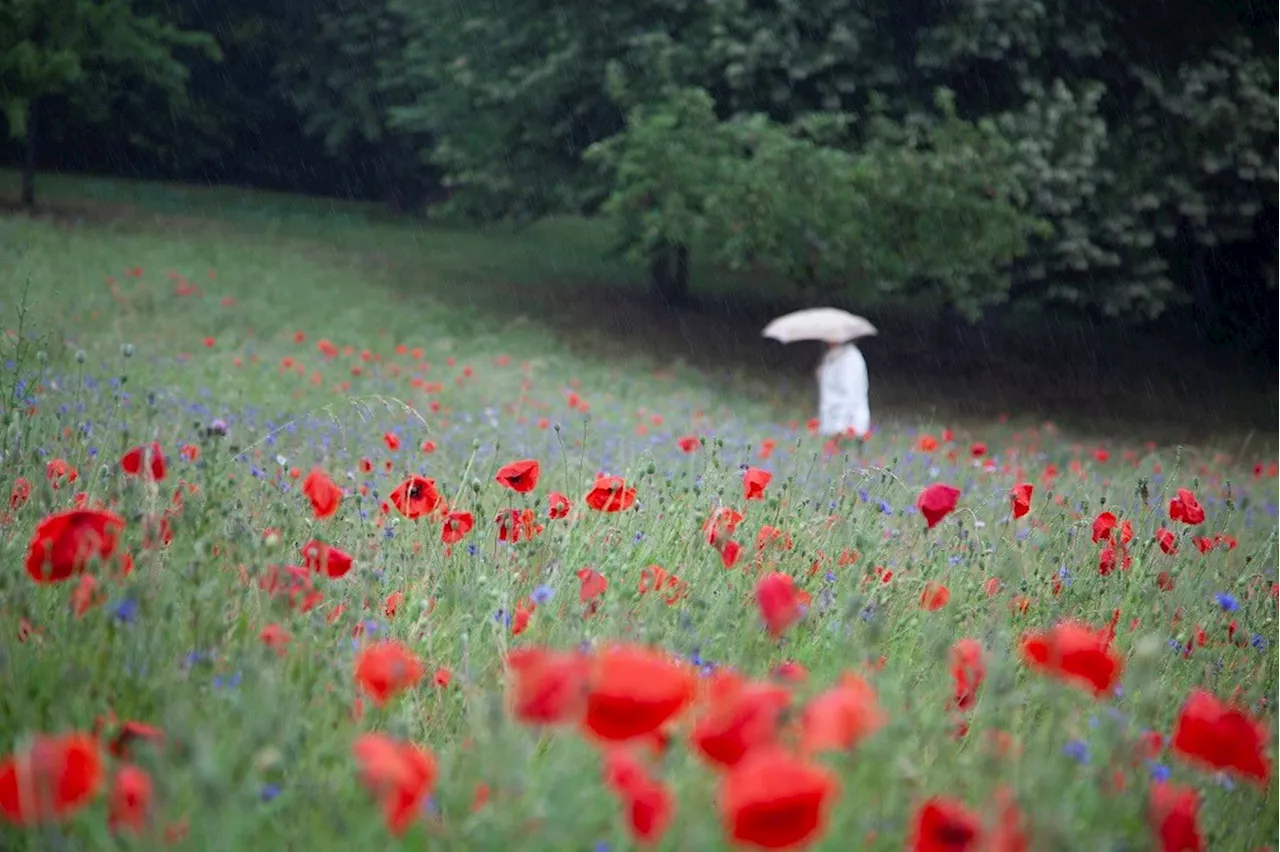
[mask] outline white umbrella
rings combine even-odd
[[[844,343],[860,337],[877,335],[877,329],[866,319],[839,309],[827,307],[802,310],[779,317],[770,322],[763,331],[763,336],[784,343],[789,343],[804,340],[815,340],[833,343]]]

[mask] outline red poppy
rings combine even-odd
[[[84,732],[53,736],[38,735],[26,751],[9,756],[0,762],[0,815],[13,824],[28,825],[63,820],[89,803],[101,788],[104,772],[102,758],[96,738]]]
[[[586,655],[575,652],[563,653],[536,648],[512,650],[505,658],[510,679],[507,694],[512,714],[525,724],[548,725],[568,723],[576,720],[585,706],[587,681],[591,667],[590,659]]]
[[[105,510],[85,509],[72,509],[47,516],[38,525],[29,544],[25,565],[28,574],[38,583],[55,583],[64,581],[85,569],[91,560],[96,558],[105,562],[115,554],[119,536],[125,527],[125,521],[119,516]]]
[[[846,673],[837,684],[810,700],[801,717],[801,744],[803,753],[810,756],[826,751],[849,751],[883,726],[886,720],[880,708],[874,688],[861,677],[852,673]]]
[[[532,538],[542,532],[545,527],[537,522],[533,510],[525,509],[508,508],[499,512],[495,518],[495,523],[498,528],[498,537],[500,541],[509,541],[513,543],[526,539]]]
[[[29,499],[32,491],[32,487],[30,481],[23,477],[18,477],[13,484],[9,500],[9,507],[10,511],[15,511],[23,506]]]
[[[978,640],[970,638],[962,638],[953,645],[950,654],[951,674],[955,684],[954,695],[951,704],[954,708],[964,711],[970,710],[976,704],[977,692],[985,677],[985,664],[982,647]]]
[[[786,551],[792,550],[794,546],[793,538],[784,531],[770,525],[762,525],[757,535],[756,542],[756,550],[763,550],[775,544],[777,548]]]
[[[767,486],[772,478],[772,473],[756,467],[748,467],[743,474],[744,500],[763,500]]]
[[[526,493],[531,491],[536,487],[540,473],[540,465],[537,460],[528,459],[511,462],[501,467],[495,476],[495,480],[504,486],[519,493]]]
[[[78,470],[60,458],[55,458],[46,463],[46,477],[51,487],[56,490],[63,484],[72,484],[78,479]]]
[[[1196,790],[1167,782],[1160,782],[1151,787],[1148,803],[1148,817],[1157,840],[1159,852],[1202,852],[1204,845],[1198,823],[1199,796]]]
[[[302,547],[301,554],[307,567],[317,573],[323,573],[332,578],[340,578],[349,572],[353,565],[353,558],[344,551],[336,547],[317,540],[311,540]]]
[[[638,844],[645,845],[659,841],[668,827],[675,810],[675,801],[665,785],[653,778],[631,753],[621,748],[613,748],[607,753],[605,761],[605,779],[607,785],[623,804],[627,821],[628,832]]]
[[[415,520],[436,510],[442,502],[433,479],[415,475],[402,482],[389,495],[390,502],[402,515],[411,520]]]
[[[683,710],[694,697],[695,681],[689,670],[658,652],[640,647],[621,645],[606,649],[594,657],[589,675],[584,726],[589,733],[601,740],[619,742],[650,735]]]
[[[381,733],[366,733],[357,738],[352,750],[358,765],[361,781],[380,802],[388,830],[394,835],[402,835],[413,823],[422,811],[422,802],[434,787],[437,775],[437,768],[434,756],[427,750],[413,743],[401,742]]]
[[[1197,525],[1204,522],[1206,516],[1203,508],[1199,503],[1194,493],[1187,489],[1178,489],[1176,497],[1169,504],[1169,516],[1171,520],[1179,521],[1187,525]]]
[[[474,517],[470,512],[451,511],[446,516],[443,522],[441,533],[441,541],[447,545],[457,544],[474,528]]]
[[[1092,540],[1096,543],[1100,541],[1112,541],[1112,532],[1118,527],[1120,531],[1119,541],[1121,545],[1129,543],[1133,538],[1132,523],[1127,520],[1120,524],[1117,518],[1113,513],[1104,511],[1097,516],[1092,526]]]
[[[739,843],[766,849],[798,848],[817,839],[824,830],[830,804],[839,792],[839,784],[835,776],[824,768],[802,760],[774,747],[764,747],[750,753],[726,775],[720,788],[719,807],[729,836]]]
[[[668,606],[673,605],[688,593],[688,584],[681,580],[658,565],[649,565],[641,571],[640,578],[638,582],[638,591],[642,596],[650,591],[664,591],[668,594],[662,599]]]
[[[1181,709],[1173,734],[1172,747],[1174,751],[1191,760],[1213,769],[1230,771],[1264,786],[1271,773],[1270,762],[1266,754],[1267,728],[1244,711],[1223,702],[1207,691],[1196,689],[1191,693]]]
[[[386,432],[383,437],[384,443],[389,451],[394,452],[399,451],[401,444],[399,437],[395,434],[391,432]]]
[[[1023,483],[1014,486],[1010,493],[1011,511],[1014,519],[1022,518],[1028,514],[1034,489],[1034,485],[1030,483]]]
[[[121,467],[124,473],[131,476],[145,476],[154,481],[162,481],[166,475],[166,462],[159,444],[154,442],[148,445],[135,447],[125,452],[120,461]]]
[[[149,774],[137,766],[125,764],[116,771],[109,796],[108,825],[113,832],[139,833],[147,826],[150,816],[153,794],[153,786]]]
[[[1047,631],[1024,634],[1020,651],[1027,664],[1049,675],[1090,688],[1099,696],[1111,691],[1118,680],[1123,669],[1123,660],[1110,649],[1107,634],[1070,621],[1059,623]]]
[[[704,710],[694,723],[690,737],[691,743],[704,758],[717,767],[734,767],[754,748],[775,743],[780,719],[790,702],[790,693],[778,684],[748,682],[735,672],[719,671],[713,675],[709,685]]]
[[[577,572],[577,576],[580,581],[580,602],[585,603],[604,594],[608,585],[606,578],[601,574],[589,568],[582,568]]]
[[[572,507],[571,501],[563,494],[556,492],[551,492],[548,496],[548,513],[550,518],[554,520],[566,518]]]
[[[802,616],[802,593],[796,589],[793,578],[781,572],[772,572],[761,577],[755,588],[755,595],[760,614],[771,636],[777,638]]]
[[[683,436],[677,439],[677,443],[682,452],[687,454],[695,452],[701,446],[701,442],[699,438],[691,436]]]
[[[978,849],[981,842],[982,828],[979,819],[960,802],[942,796],[929,799],[920,805],[915,814],[907,847],[912,852],[964,852]]]
[[[592,510],[608,513],[623,511],[632,507],[636,499],[636,488],[628,486],[621,477],[613,476],[600,476],[594,483],[592,489],[584,496],[584,501]]]
[[[920,599],[920,606],[931,612],[944,608],[950,600],[950,592],[947,586],[930,581],[925,584]]]
[[[374,642],[363,649],[357,657],[354,676],[358,687],[377,704],[382,705],[399,693],[416,685],[424,675],[422,664],[412,652],[398,641]]]
[[[1155,538],[1161,549],[1166,554],[1173,555],[1178,552],[1178,547],[1175,533],[1166,528],[1162,527],[1155,534]]]
[[[302,490],[309,499],[311,503],[315,517],[319,519],[330,517],[337,512],[343,497],[343,492],[329,477],[321,468],[314,468],[308,475],[304,481]]]
[[[959,489],[940,483],[935,483],[925,488],[917,498],[916,506],[926,520],[927,528],[932,528],[955,509],[960,493]]]

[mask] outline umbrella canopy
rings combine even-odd
[[[775,319],[767,325],[762,336],[784,343],[806,340],[815,340],[833,343],[844,343],[860,337],[877,335],[877,329],[866,319],[839,309],[826,307],[797,311]]]

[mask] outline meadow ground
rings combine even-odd
[[[0,847],[88,849],[174,844],[204,849],[289,848],[624,849],[646,834],[661,848],[688,850],[806,842],[823,849],[1172,849],[1194,813],[1209,849],[1275,848],[1277,505],[1273,428],[1214,406],[1191,426],[1145,416],[1175,389],[1159,371],[1100,388],[1098,403],[1125,413],[1077,416],[1070,438],[1027,409],[1026,390],[943,395],[926,407],[922,389],[887,388],[878,432],[862,451],[831,454],[806,429],[809,376],[777,354],[742,355],[761,343],[683,315],[664,328],[633,301],[634,273],[604,259],[592,232],[553,222],[518,235],[403,227],[361,207],[223,191],[58,180],[41,182],[58,215],[0,220],[0,298],[5,327],[4,540],[1,730]],[[1196,450],[1146,443],[1181,428],[1204,439]],[[166,459],[162,476],[135,452],[156,443]],[[591,281],[622,282],[604,298],[588,295]],[[505,463],[537,460],[500,478]]]

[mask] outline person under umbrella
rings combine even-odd
[[[819,340],[828,343],[828,349],[817,369],[819,396],[818,432],[832,439],[831,449],[838,447],[840,440],[846,438],[866,439],[870,433],[869,380],[865,358],[852,340],[877,334],[874,326],[863,318],[834,308],[820,308],[796,312],[774,320],[764,329],[764,336],[787,343],[799,340]]]

